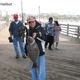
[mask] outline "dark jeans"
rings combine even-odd
[[[46,39],[45,48],[46,48],[49,42],[49,47],[47,48],[51,49],[51,47],[54,41],[54,36],[46,35]]]
[[[26,57],[27,55],[27,44],[25,44],[25,49],[24,47],[25,51]]]

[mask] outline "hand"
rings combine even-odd
[[[10,31],[10,38],[12,38],[12,33]]]
[[[35,39],[37,34],[35,33],[33,33],[33,38]]]
[[[10,35],[11,40],[12,39],[12,35]]]

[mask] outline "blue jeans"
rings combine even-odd
[[[39,57],[37,61],[38,69],[34,69],[36,68],[32,69],[33,62],[30,62],[30,70],[32,78],[32,80],[46,80],[46,76],[45,67],[45,55],[43,55]]]
[[[15,38],[13,38],[13,43],[16,54],[17,55],[19,55],[18,44],[19,41],[20,48],[23,56],[25,55],[24,46],[22,41],[21,38],[17,37]]]

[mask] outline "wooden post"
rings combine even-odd
[[[79,39],[79,28],[78,26],[78,30],[77,33],[78,31],[77,39]]]
[[[80,38],[80,25],[79,27],[79,40]]]
[[[69,24],[67,24],[67,37],[69,34]]]

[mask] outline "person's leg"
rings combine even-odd
[[[46,37],[45,47],[46,49],[49,41],[49,36],[47,34]]]
[[[21,51],[23,56],[27,55],[25,54],[24,45],[21,39],[19,37],[18,39]]]
[[[38,76],[37,78],[37,70],[38,69],[34,68],[32,70],[33,62],[30,62],[30,71],[32,78],[32,80],[37,80]]]
[[[40,56],[38,60],[38,80],[46,80],[46,73],[45,69],[46,71],[45,66],[45,55],[41,56]]]
[[[56,42],[56,49],[58,46],[58,42]]]
[[[52,49],[54,48],[54,42],[55,44],[54,35],[53,38]]]
[[[25,44],[25,53],[27,57],[27,44]]]
[[[52,50],[51,47],[53,43],[53,36],[50,36],[49,39],[49,49]]]
[[[53,37],[53,48],[54,46],[55,40],[54,39],[54,35]]]
[[[18,42],[17,38],[13,38],[13,43],[16,54],[16,56],[19,56],[18,44],[17,42]]]
[[[59,36],[56,36],[56,49],[58,49],[58,48]]]
[[[54,36],[54,44],[56,41],[56,36]]]

